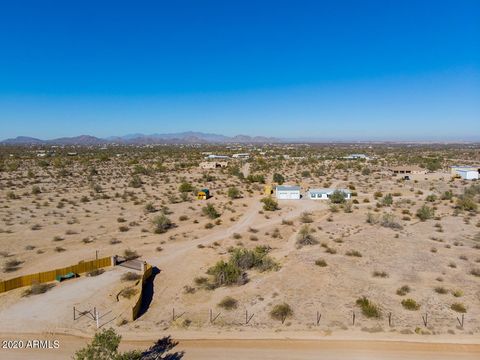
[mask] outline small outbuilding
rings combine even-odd
[[[300,199],[301,197],[300,190],[301,192],[301,187],[299,186],[279,185],[280,186],[276,186],[275,193],[277,199],[282,200],[287,200]]]
[[[308,195],[309,199],[316,200],[328,200],[335,191],[341,192],[347,200],[351,198],[351,193],[349,190],[345,189],[322,188],[321,188],[319,189],[311,189],[308,191]]]
[[[197,193],[197,199],[200,200],[207,200],[210,196],[209,189],[205,188],[200,190]]]
[[[478,180],[479,178],[479,174],[478,170],[474,169],[458,169],[457,172],[458,176],[465,180]]]

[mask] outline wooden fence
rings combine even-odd
[[[132,308],[132,321],[136,320],[140,311],[142,303],[143,295],[143,288],[146,282],[152,274],[153,270],[152,266],[150,264],[146,264],[145,266],[145,270],[143,274],[142,279],[138,284],[137,287],[139,287],[139,294],[135,304]]]
[[[112,266],[112,262],[111,257],[107,257],[89,261],[82,261],[75,265],[49,271],[26,275],[11,279],[10,280],[0,281],[0,293],[12,290],[20,287],[29,286],[36,283],[42,283],[55,281],[57,276],[61,276],[71,272],[78,274],[92,271],[96,269],[105,267]]]

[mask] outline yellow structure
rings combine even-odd
[[[264,195],[267,195],[268,196],[272,194],[273,193],[273,189],[272,185],[265,185],[264,190]]]
[[[12,290],[20,287],[29,286],[34,284],[55,281],[58,276],[63,276],[69,273],[73,273],[78,274],[88,272],[105,267],[112,266],[112,261],[111,257],[107,257],[89,261],[82,261],[75,265],[70,266],[49,271],[26,275],[11,279],[10,280],[0,281],[0,293]]]
[[[137,319],[141,308],[143,295],[143,289],[146,282],[152,274],[153,272],[153,267],[149,264],[146,263],[145,268],[145,270],[142,276],[142,280],[140,283],[140,281],[135,285],[139,294],[137,299],[133,307],[132,308],[131,320],[133,321]]]
[[[209,190],[207,189],[201,189],[201,190],[197,192],[197,199],[200,200],[206,200],[210,197]]]

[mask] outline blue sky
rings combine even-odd
[[[159,133],[191,130],[220,133],[230,135],[240,134],[349,140],[480,140],[480,1],[280,1],[19,1],[4,2],[0,7],[0,139],[22,135],[46,138],[84,134],[103,136],[137,133]]]

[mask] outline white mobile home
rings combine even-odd
[[[276,187],[275,192],[276,198],[280,200],[300,199],[301,195],[300,194],[301,189],[300,186],[292,186],[280,185]]]
[[[351,193],[348,189],[344,189],[320,188],[322,189],[310,189],[308,192],[308,197],[313,200],[328,200],[335,191],[338,191],[342,193],[347,200],[351,198]]]

